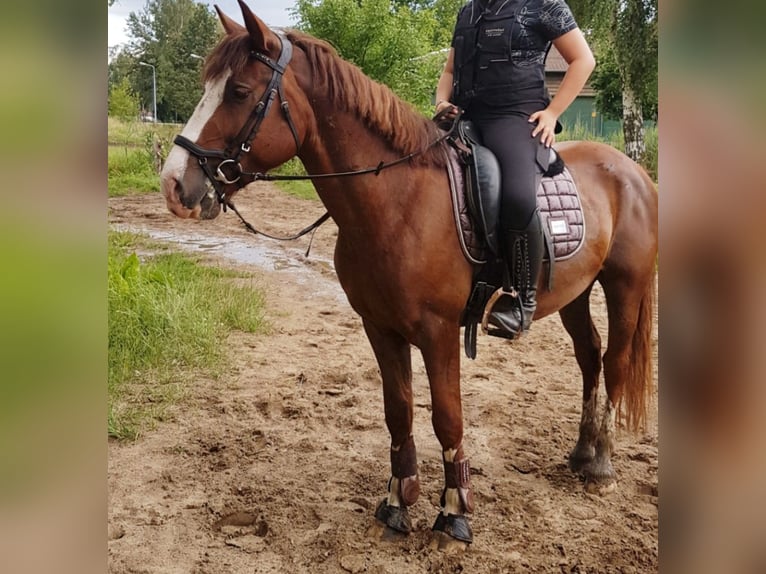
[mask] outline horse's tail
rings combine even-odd
[[[641,299],[636,329],[633,335],[630,365],[621,402],[622,411],[627,428],[633,432],[637,432],[646,426],[648,407],[653,399],[654,390],[653,353],[652,340],[654,316],[654,308],[656,296],[655,273],[652,277]]]

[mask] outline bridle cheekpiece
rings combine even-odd
[[[300,151],[300,140],[294,123],[290,114],[288,102],[283,92],[282,81],[286,68],[292,57],[293,48],[291,43],[283,34],[277,34],[281,44],[280,54],[276,62],[265,54],[255,51],[250,52],[250,57],[258,60],[272,69],[272,76],[264,92],[234,141],[238,142],[235,148],[220,150],[203,148],[182,135],[175,137],[174,143],[185,149],[196,158],[200,166],[212,185],[218,199],[224,208],[229,204],[222,186],[239,183],[244,175],[255,175],[243,171],[239,158],[242,153],[248,153],[251,149],[251,145],[277,97],[284,115],[293,135],[296,145],[296,150]],[[207,160],[221,160],[213,171]]]

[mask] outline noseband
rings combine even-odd
[[[196,158],[201,168],[213,186],[219,202],[226,208],[227,202],[222,185],[238,183],[246,173],[238,160],[241,154],[250,152],[252,142],[269,112],[274,101],[278,98],[286,120],[291,130],[298,150],[300,150],[300,140],[289,110],[289,106],[282,89],[282,79],[287,66],[291,59],[293,48],[291,42],[279,33],[281,45],[280,54],[276,62],[263,53],[252,51],[249,55],[267,65],[273,71],[270,81],[263,94],[234,141],[239,143],[234,149],[217,150],[203,148],[182,135],[175,137],[174,143],[185,149]],[[209,159],[221,159],[214,172],[208,162]]]

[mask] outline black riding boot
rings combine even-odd
[[[541,269],[544,250],[544,239],[539,214],[536,210],[526,229],[521,231],[506,230],[504,240],[507,275],[503,289],[506,293],[501,295],[492,307],[488,323],[496,328],[487,330],[488,334],[511,339],[528,330],[537,306],[536,295],[538,281]]]

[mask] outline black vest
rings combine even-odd
[[[545,87],[544,64],[550,42],[544,39],[534,27],[535,20],[524,9],[529,0],[498,0],[489,8],[485,10],[479,1],[475,0],[462,8],[458,16],[453,41],[454,51],[453,86],[451,101],[462,108],[466,108],[472,103],[489,107],[505,107],[528,102],[548,102],[549,98]]]

